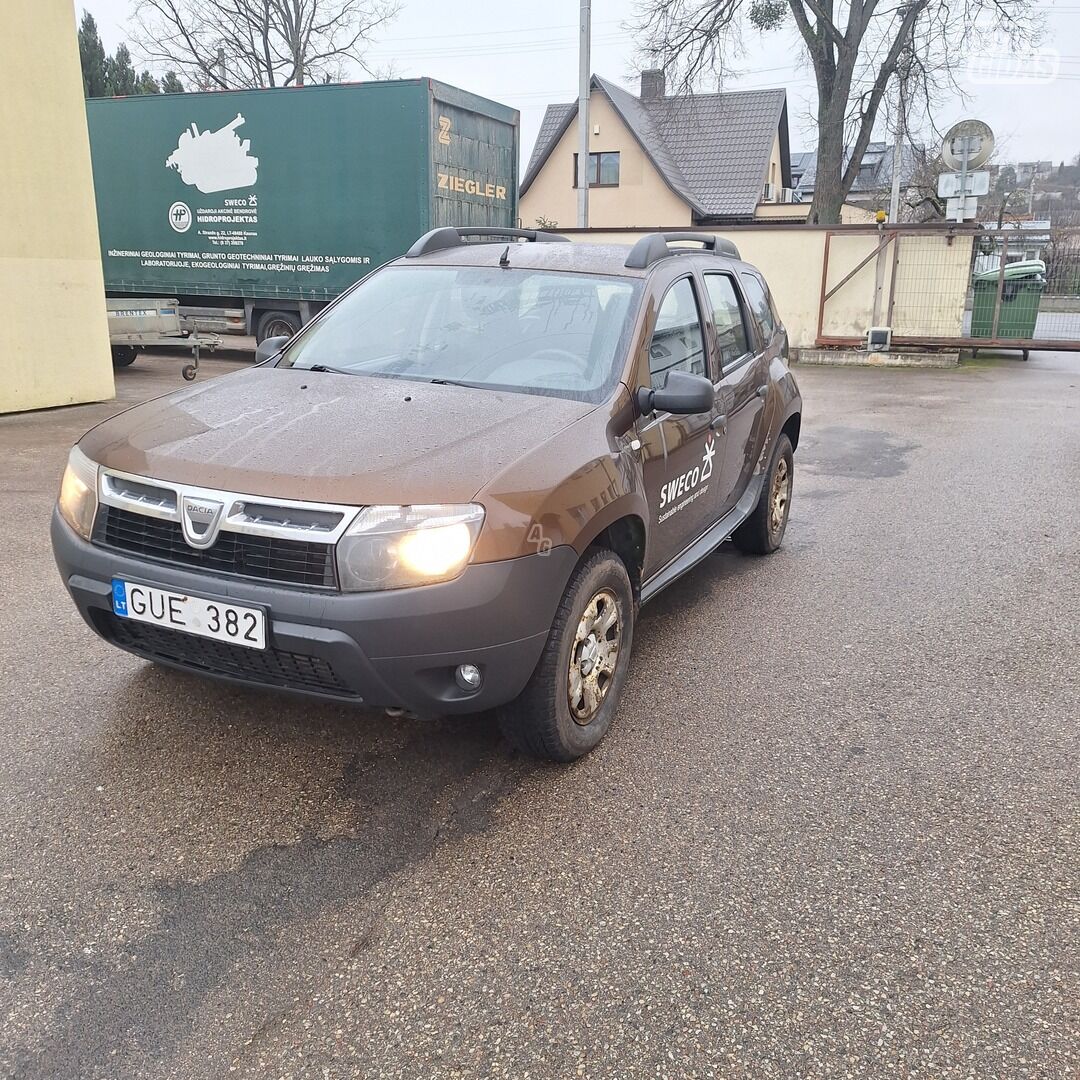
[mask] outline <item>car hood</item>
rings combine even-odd
[[[135,406],[95,427],[79,444],[87,456],[108,468],[177,483],[280,498],[346,504],[468,502],[495,475],[529,451],[596,407],[570,399],[383,378],[322,373],[282,368],[257,368],[230,375]]]

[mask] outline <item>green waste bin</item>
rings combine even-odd
[[[1045,287],[1045,264],[1040,260],[1027,260],[1006,265],[1002,285],[1000,312],[995,335],[994,318],[999,278],[999,269],[986,270],[973,275],[973,303],[970,336],[978,338],[1033,339],[1042,293]]]

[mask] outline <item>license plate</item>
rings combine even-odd
[[[265,614],[262,610],[181,593],[113,578],[112,585],[113,612],[118,616],[255,649],[266,648]]]

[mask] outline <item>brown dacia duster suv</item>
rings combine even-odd
[[[638,608],[730,537],[746,552],[769,553],[779,546],[788,520],[802,400],[786,361],[787,339],[764,281],[727,240],[696,234],[648,234],[631,247],[569,243],[561,236],[522,230],[439,228],[421,238],[405,256],[368,275],[293,337],[264,341],[256,367],[140,404],[94,427],[72,450],[52,525],[52,543],[63,580],[85,621],[107,641],[153,661],[210,676],[431,716],[496,709],[509,741],[537,756],[570,761],[593,748],[611,725],[626,678]]]

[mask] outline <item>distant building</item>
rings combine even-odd
[[[1052,160],[1040,161],[1017,162],[1014,166],[1017,180],[1021,185],[1029,183],[1034,179],[1045,179],[1050,177],[1055,169]]]
[[[982,237],[979,242],[979,253],[975,256],[974,271],[996,270],[1000,265],[1002,250],[1006,251],[1006,264],[1023,261],[1046,260],[1045,251],[1052,238],[1052,226],[1050,221],[1045,219],[1030,220],[1006,219],[1001,225],[1006,234]],[[1013,231],[1016,235],[1009,235],[1008,231]]]
[[[803,177],[806,172],[814,163],[816,156],[816,151],[807,151],[803,152],[794,152],[790,155],[791,159],[791,166],[792,186],[798,191]]]
[[[883,142],[871,142],[864,153],[847,199],[848,203],[871,210],[887,206],[891,190],[894,158],[894,146]],[[816,151],[792,153],[792,174],[796,198],[803,203],[812,201],[816,184]],[[907,193],[919,168],[919,157],[909,146],[901,146],[901,199]],[[851,149],[845,149],[844,167],[846,170],[851,154]]]
[[[639,97],[594,74],[590,92],[589,224],[595,228],[744,224],[762,218],[761,208],[793,202],[785,89],[773,89],[679,96],[667,95],[663,71],[643,71]],[[542,219],[572,228],[577,218],[577,104],[549,104],[521,185],[519,215],[526,226]]]

